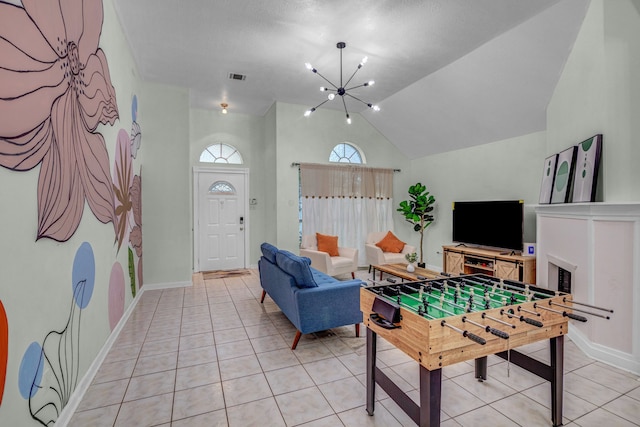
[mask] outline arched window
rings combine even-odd
[[[210,186],[209,191],[210,194],[219,195],[235,195],[236,191],[232,184],[226,181],[216,181]]]
[[[364,158],[360,151],[357,147],[349,143],[345,142],[336,145],[332,150],[329,156],[329,162],[361,164],[365,163]]]
[[[238,164],[243,164],[243,160],[241,155],[236,148],[230,145],[221,143],[216,143],[204,149],[200,156],[199,161],[205,163],[215,163]]]

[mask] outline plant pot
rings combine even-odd
[[[415,266],[411,263],[407,265],[407,272],[413,273],[415,270]]]
[[[417,266],[420,268],[425,268],[426,266],[426,264],[424,263],[419,263],[421,262],[417,263]]]

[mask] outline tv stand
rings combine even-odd
[[[497,250],[474,247],[463,247],[450,245],[452,246],[443,246],[443,271],[451,275],[472,274],[481,273],[505,279],[521,281],[525,283],[536,284],[536,260],[535,256],[530,256],[516,255],[515,251],[507,252],[502,252]]]

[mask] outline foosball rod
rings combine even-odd
[[[543,307],[536,303],[534,303],[533,307],[538,308],[549,311],[554,313],[559,314],[565,317],[582,322],[587,322],[588,319],[582,316],[571,313],[569,313],[566,311],[561,311],[549,308]]]
[[[467,318],[467,316],[463,316],[462,318],[462,322],[467,322],[480,328],[484,329],[485,331],[490,333],[503,339],[509,339],[509,334],[505,332],[491,327],[487,325],[483,325],[472,320]]]
[[[570,309],[574,311],[577,311],[585,314],[602,318],[609,320],[610,316],[597,313],[595,313],[585,310],[562,304],[556,303],[552,301],[549,301],[549,304],[552,305]]]
[[[493,328],[487,325],[483,325],[470,319],[466,315],[461,318],[462,322],[467,322],[473,325],[482,329],[487,332],[504,339],[509,339],[509,334],[505,332],[498,329]],[[456,316],[458,315],[435,305],[430,306],[448,315],[452,316]],[[425,302],[414,296],[398,290],[398,292],[419,302],[424,304]],[[456,308],[460,309],[465,310],[465,308],[458,305],[449,301],[445,301],[450,305]],[[407,286],[414,290],[416,289],[411,286]],[[515,328],[515,325],[506,324]],[[428,307],[428,301],[427,304]]]
[[[465,330],[460,329],[454,326],[449,324],[444,320],[442,320],[441,323],[442,327],[446,326],[461,334],[465,337],[479,344],[484,345],[486,344],[486,340],[483,338],[479,336],[469,332]]]
[[[517,319],[533,326],[540,327],[544,327],[543,323],[536,320],[520,315],[522,316],[515,315],[515,314],[503,309],[501,309],[500,312],[501,315],[505,315],[509,317],[510,318],[515,318]],[[535,308],[535,303],[534,306]]]
[[[604,311],[611,313],[614,313],[614,310],[600,307],[592,305],[586,303],[578,302],[573,300],[569,300],[565,297],[564,296],[563,301],[564,303],[569,302],[583,306],[599,310]]]

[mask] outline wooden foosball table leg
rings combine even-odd
[[[551,388],[552,422],[554,426],[561,426],[563,422],[562,420],[563,408],[563,376],[564,368],[563,364],[564,358],[564,336],[561,335],[550,340],[550,346]]]
[[[479,358],[475,359],[475,378],[479,380],[481,382],[487,379],[487,356],[486,356]]]
[[[369,328],[366,328],[366,410],[368,415],[372,416],[374,412],[375,396],[375,380],[376,360],[377,334]],[[374,274],[375,276],[375,269]]]
[[[367,355],[366,368],[366,411],[371,417],[374,413],[375,405],[375,390],[376,382],[386,392],[419,427],[440,426],[442,369],[429,370],[420,365],[420,405],[416,405],[399,387],[376,366],[377,334],[367,327],[366,346]]]

